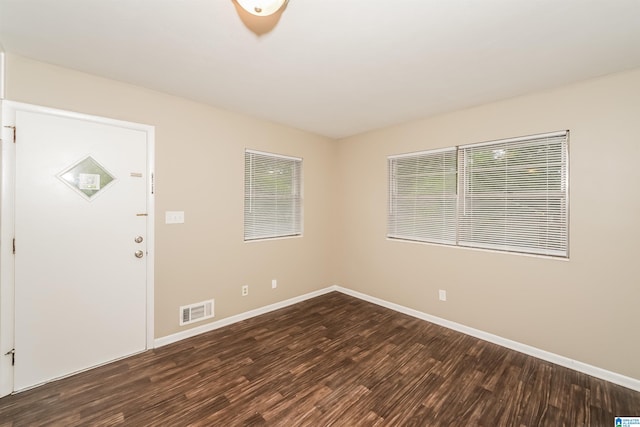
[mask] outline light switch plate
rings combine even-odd
[[[168,224],[178,224],[183,223],[185,222],[184,211],[166,211],[165,214],[165,223]]]

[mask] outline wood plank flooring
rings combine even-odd
[[[596,427],[613,426],[614,416],[640,416],[640,393],[338,293],[331,293],[295,305],[101,367],[15,395],[0,399],[0,426],[417,426],[592,426]]]

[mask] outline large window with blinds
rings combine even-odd
[[[283,237],[298,236],[302,234],[302,159],[257,151],[245,150],[245,159],[244,237],[245,241]]]
[[[462,146],[453,148],[392,156],[388,158],[389,183],[388,238],[410,240],[560,257],[568,257],[568,131],[558,132]]]

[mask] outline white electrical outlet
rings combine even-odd
[[[277,281],[276,279],[272,279],[272,281],[271,285],[272,289],[276,289],[277,287]]]
[[[441,301],[445,301],[447,300],[446,291],[447,290],[439,290],[439,300]]]
[[[247,285],[243,285],[242,288],[242,296],[247,296],[249,292],[249,286]]]

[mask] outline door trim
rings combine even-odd
[[[155,198],[154,180],[155,166],[155,126],[146,125],[23,103],[2,100],[2,120],[1,137],[2,143],[0,181],[0,397],[10,394],[14,391],[14,375],[10,357],[4,354],[14,349],[15,328],[14,324],[15,306],[15,269],[13,251],[13,240],[15,233],[15,165],[16,159],[15,145],[13,141],[16,112],[22,111],[46,114],[131,129],[145,132],[147,136],[147,206],[147,252],[146,313],[146,349],[152,349],[154,345],[154,306]]]

